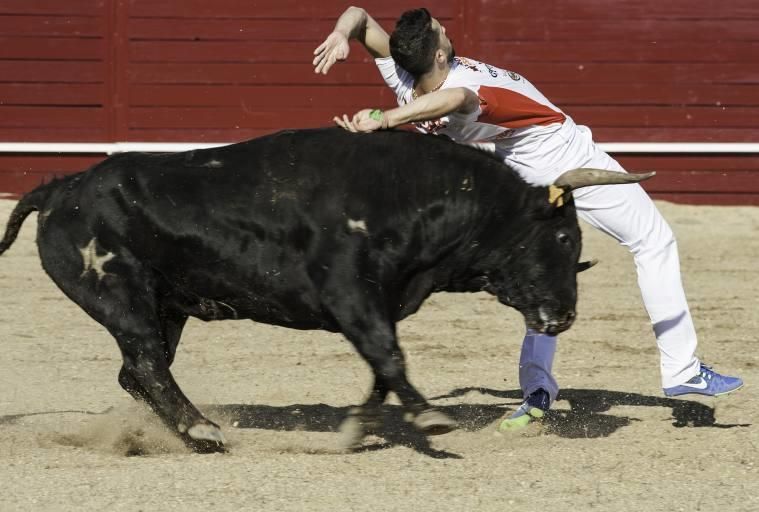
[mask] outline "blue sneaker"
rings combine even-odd
[[[687,394],[698,394],[710,396],[718,396],[726,394],[741,388],[744,384],[741,378],[722,375],[716,372],[710,367],[701,363],[699,374],[695,376],[686,382],[680,385],[663,389],[665,395],[669,397],[677,396]]]
[[[525,427],[534,420],[541,420],[550,407],[550,396],[545,390],[541,388],[530,394],[527,398],[513,414],[501,422],[498,429],[501,431],[506,431],[517,430]]]

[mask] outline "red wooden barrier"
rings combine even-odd
[[[368,56],[360,47],[328,76],[314,76],[310,63],[313,48],[324,38],[349,1],[304,2],[283,0],[5,0],[0,2],[0,141],[38,142],[177,141],[236,141],[285,128],[329,125],[331,116],[367,106],[390,106],[394,101]],[[759,3],[753,0],[691,0],[607,2],[603,0],[442,0],[424,2],[447,28],[459,52],[523,74],[579,123],[590,126],[600,142],[759,142],[759,41],[755,38],[759,19]],[[759,204],[759,155],[616,155],[628,169],[658,169],[660,176],[645,185],[657,197],[692,202]],[[0,191],[23,192],[45,177],[79,170],[97,160],[99,156],[7,155],[0,155]],[[404,0],[375,0],[361,4],[390,31],[399,12],[421,4]]]

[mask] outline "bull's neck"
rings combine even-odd
[[[506,179],[490,183],[486,186],[474,184],[471,188],[461,187],[450,199],[455,205],[456,215],[452,216],[436,245],[442,248],[441,260],[436,271],[436,291],[464,292],[482,290],[484,270],[494,256],[494,252],[510,246],[523,233],[528,220],[528,206],[536,190],[519,182]]]

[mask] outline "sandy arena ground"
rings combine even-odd
[[[450,511],[566,510],[711,511],[759,511],[759,342],[759,208],[698,207],[658,203],[678,235],[685,285],[700,337],[699,355],[717,368],[742,375],[746,388],[727,398],[666,399],[660,391],[657,348],[639,296],[631,257],[611,240],[584,226],[584,256],[600,258],[601,264],[580,276],[579,322],[561,338],[555,371],[563,390],[546,422],[515,435],[496,433],[497,420],[519,405],[517,366],[522,330],[521,316],[486,295],[435,294],[416,315],[400,324],[401,343],[407,353],[411,378],[431,401],[462,423],[459,431],[425,440],[405,425],[398,405],[389,405],[386,436],[368,438],[363,451],[340,453],[336,429],[349,406],[363,401],[370,383],[369,369],[340,336],[319,332],[303,332],[244,322],[189,322],[172,372],[190,398],[223,426],[231,447],[228,455],[198,455],[190,453],[120,388],[116,380],[121,360],[114,339],[57,289],[41,269],[34,241],[36,216],[29,217],[17,242],[0,260],[0,510],[83,510]],[[0,200],[0,224],[4,226],[15,201]]]

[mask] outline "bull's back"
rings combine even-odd
[[[115,156],[73,180],[66,194],[60,194],[48,222],[68,231],[80,249],[96,238],[106,252],[126,251],[149,268],[154,269],[181,294],[224,302],[238,314],[273,323],[302,322],[304,326],[325,326],[320,307],[321,282],[337,254],[369,249],[382,251],[386,269],[415,260],[434,259],[435,245],[419,239],[420,225],[431,206],[454,205],[448,212],[461,210],[455,202],[472,191],[476,165],[492,161],[489,157],[432,137],[406,133],[356,135],[337,129],[284,132],[224,147],[173,154],[154,155],[134,153]]]

